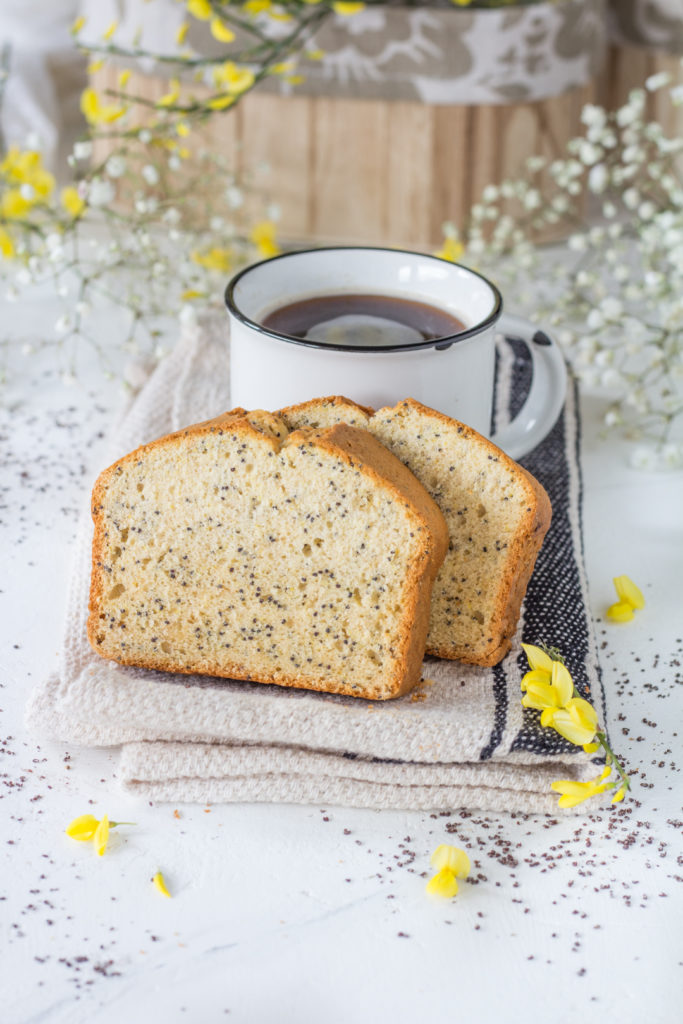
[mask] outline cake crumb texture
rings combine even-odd
[[[347,425],[290,431],[283,418],[264,411],[235,411],[141,447],[103,472],[94,487],[92,509],[95,528],[88,636],[96,652],[122,663],[175,672],[198,673],[380,699],[398,696],[418,682],[428,626],[432,583],[448,546],[447,528],[437,506],[408,470],[368,433]]]
[[[545,490],[534,478],[487,439],[465,425],[410,398],[374,413],[341,396],[333,396],[284,409],[278,414],[291,428],[304,425],[326,426],[345,420],[363,425],[412,471],[442,510],[449,530],[449,549],[434,586],[427,649],[429,654],[486,666],[497,664],[509,650],[519,617],[521,605],[539,551],[551,521],[551,506]]]

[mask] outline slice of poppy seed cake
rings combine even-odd
[[[102,473],[94,488],[92,508],[95,527],[88,636],[96,652],[121,663],[181,673],[199,673],[378,699],[397,697],[419,681],[428,625],[432,584],[447,549],[447,528],[438,507],[404,465],[366,431],[343,424],[327,429],[290,432],[272,413],[236,411],[141,447]]]
[[[449,550],[434,586],[427,653],[489,667],[499,662],[510,648],[526,589],[551,518],[551,505],[545,490],[531,475],[488,440],[469,427],[411,399],[374,412],[340,396],[310,401],[277,413],[291,429],[307,426],[320,428],[344,421],[369,430],[413,472],[441,508],[449,530]]]

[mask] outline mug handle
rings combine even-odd
[[[496,326],[496,331],[512,339],[524,341],[531,355],[532,363],[532,382],[526,401],[514,419],[505,427],[493,435],[491,440],[513,459],[518,459],[528,453],[545,438],[555,424],[563,407],[567,386],[567,371],[563,355],[553,338],[524,318],[503,313]]]

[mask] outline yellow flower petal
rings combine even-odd
[[[442,898],[449,899],[453,898],[458,892],[458,883],[452,870],[445,866],[435,875],[430,879],[426,886],[426,890],[430,895],[434,895]]]
[[[365,8],[365,2],[352,2],[352,0],[338,0],[332,4],[334,12],[343,16],[350,16],[359,12]]]
[[[180,95],[180,83],[178,79],[171,79],[169,92],[160,97],[155,106],[164,107],[174,105],[177,101]]]
[[[11,259],[15,254],[15,246],[12,237],[4,228],[0,226],[0,253],[4,259]]]
[[[231,250],[227,248],[213,247],[203,252],[196,250],[191,253],[191,259],[197,264],[209,270],[225,273],[230,270],[233,264],[233,254]]]
[[[551,711],[549,721],[543,721],[544,712],[541,718],[541,725],[551,725],[561,735],[571,743],[580,746],[593,740],[595,733],[595,727],[588,727],[575,719],[567,709],[556,709]]]
[[[96,853],[101,857],[106,850],[109,837],[109,821],[106,813],[99,823],[92,838]]]
[[[110,24],[106,30],[103,34],[102,38],[105,40],[111,39],[115,32],[118,26],[118,21],[114,20]]]
[[[176,134],[180,137],[187,137],[190,133],[190,129],[186,122],[180,122],[175,126]]]
[[[235,95],[226,94],[222,96],[218,96],[208,100],[207,105],[210,109],[220,110],[225,109],[235,103],[236,99]]]
[[[160,870],[152,878],[153,886],[164,896],[171,899],[171,895],[168,889],[164,877]]]
[[[524,651],[531,669],[535,671],[538,670],[546,672],[551,676],[553,668],[553,661],[547,653],[537,646],[522,643],[522,647]]]
[[[65,831],[70,837],[80,841],[84,841],[92,839],[100,823],[92,814],[87,814],[78,817],[72,820],[67,827]]]
[[[608,786],[599,784],[602,776],[596,779],[583,782],[579,782],[572,780],[562,780],[551,783],[551,789],[562,794],[558,802],[558,806],[563,807],[573,807],[586,800],[605,791]]]
[[[611,801],[612,804],[620,802],[624,799],[626,791],[624,787],[620,787],[622,788],[618,789]]]
[[[267,258],[277,255],[281,251],[276,241],[276,228],[274,223],[270,221],[264,221],[254,225],[250,233],[250,241],[257,247],[259,254]]]
[[[574,686],[572,678],[568,670],[565,665],[558,661],[553,661],[551,678],[552,684],[557,694],[559,706],[566,706],[569,701],[572,697],[574,692]]]
[[[209,0],[187,0],[187,11],[199,20],[209,20],[211,17],[213,12]]]
[[[222,42],[232,42],[235,38],[235,33],[224,23],[220,17],[212,17],[210,24],[210,30],[215,39]]]
[[[76,35],[80,33],[86,23],[86,18],[82,15],[77,17],[71,26],[70,31],[72,35]]]
[[[179,46],[183,44],[187,35],[189,28],[189,22],[183,22],[178,29],[176,35],[176,42]]]
[[[123,88],[127,84],[131,77],[132,73],[130,69],[125,69],[119,73],[118,78],[118,83],[119,87]]]
[[[205,296],[205,293],[194,289],[188,289],[182,293],[181,297],[182,301],[190,301],[197,298],[201,298]]]
[[[471,867],[467,853],[463,850],[452,845],[446,844],[441,844],[434,851],[431,857],[430,861],[433,867],[438,871],[444,868],[450,869],[457,878],[465,878],[470,873]]]
[[[645,600],[641,591],[627,575],[622,575],[613,579],[616,591],[620,601],[628,604],[634,609],[641,609],[645,607]]]
[[[91,62],[87,65],[87,69],[88,74],[94,74],[100,70],[104,67],[105,62],[104,58],[100,58]]]
[[[625,622],[634,619],[633,607],[627,602],[623,601],[619,601],[608,607],[606,614],[608,619],[617,622]]]
[[[526,673],[523,677],[521,683],[521,689],[526,691],[528,684],[536,684],[549,685],[551,681],[551,677],[550,674],[542,670],[533,670]]]
[[[272,0],[247,0],[247,2],[243,4],[243,9],[250,15],[255,16],[269,9],[272,5]]]
[[[596,742],[597,743],[587,743],[583,745],[583,748],[586,753],[592,753],[598,750],[600,745]]]
[[[593,734],[597,728],[597,713],[592,705],[583,698],[575,697],[568,701],[565,706],[575,723],[580,726],[587,729],[593,729]],[[586,742],[592,742],[592,739]]]
[[[0,215],[4,218],[10,220],[16,220],[21,219],[27,214],[31,207],[31,201],[23,197],[19,189],[7,189],[0,200]]]
[[[77,218],[82,214],[86,206],[86,204],[79,194],[76,188],[70,186],[63,189],[61,193],[60,198],[63,207],[72,217]]]

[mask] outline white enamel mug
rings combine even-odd
[[[465,267],[419,253],[368,247],[334,247],[288,253],[247,267],[231,280],[225,292],[230,321],[231,363],[231,405],[272,410],[324,396],[341,395],[376,409],[410,397],[465,423],[492,440],[515,459],[532,450],[551,430],[562,408],[566,390],[566,368],[560,350],[551,337],[524,319],[502,314],[502,298],[497,288],[481,275]],[[447,337],[405,344],[362,348],[292,337],[264,327],[262,321],[276,309],[301,299],[343,293],[394,296],[446,309],[466,326],[462,331]],[[515,419],[500,432],[490,435],[494,382],[496,331],[525,341],[532,357],[532,382],[528,397]]]

